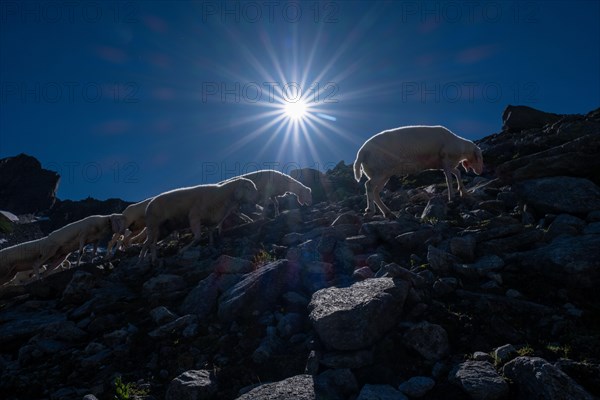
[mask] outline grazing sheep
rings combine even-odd
[[[16,274],[20,272],[33,270],[39,279],[39,268],[42,264],[39,263],[46,251],[47,247],[46,238],[42,238],[22,243],[0,250],[0,285],[10,281]]]
[[[106,258],[110,258],[112,255],[112,250],[115,244],[119,244],[117,248],[131,244],[131,240],[142,232],[145,228],[145,211],[148,204],[153,198],[148,198],[149,199],[130,205],[124,209],[122,213],[118,214],[113,217],[117,229],[107,246],[107,251]]]
[[[379,193],[392,175],[404,175],[430,169],[440,169],[444,171],[448,188],[448,197],[450,201],[454,195],[451,174],[457,176],[459,195],[464,196],[466,192],[461,180],[461,174],[457,167],[460,162],[467,172],[470,169],[477,174],[481,174],[483,167],[483,161],[481,150],[472,142],[456,135],[444,127],[440,126],[408,126],[385,131],[375,135],[366,141],[359,150],[354,165],[354,175],[357,182],[361,179],[363,173],[368,179],[365,184],[367,200],[367,207],[364,212],[376,211],[375,204],[386,217],[391,216],[391,211],[381,200]]]
[[[259,196],[256,186],[251,180],[243,178],[237,178],[222,184],[201,185],[193,187],[177,189],[160,194],[150,201],[147,207],[145,216],[147,231],[147,238],[140,253],[140,261],[144,259],[150,248],[152,256],[152,264],[155,264],[157,259],[156,250],[157,243],[160,238],[173,231],[190,227],[194,236],[194,240],[182,249],[181,253],[199,242],[201,235],[201,229],[203,225],[212,226],[217,226],[232,212],[238,209],[241,204],[246,203],[255,204]]]
[[[275,170],[261,170],[246,174],[239,176],[253,181],[257,188],[260,195],[258,204],[266,208],[270,199],[274,205],[275,211],[275,216],[279,215],[279,205],[277,199],[278,196],[282,196],[288,193],[292,193],[296,195],[299,204],[304,205],[310,205],[312,202],[312,196],[311,189],[290,176]],[[229,180],[218,183],[221,184],[228,182]]]
[[[50,245],[50,249],[44,256],[49,258],[61,254],[67,255],[75,250],[79,250],[79,256],[76,264],[78,267],[83,254],[83,250],[86,245],[90,243],[94,244],[93,256],[95,255],[99,241],[108,236],[113,232],[119,229],[118,220],[123,218],[121,214],[113,214],[111,215],[92,215],[75,222],[69,224],[50,233],[47,238]]]

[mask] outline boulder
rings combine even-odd
[[[550,244],[531,250],[510,255],[511,260],[518,262],[521,267],[531,269],[556,281],[566,283],[575,288],[590,288],[597,287],[600,283],[600,260],[597,256],[597,250],[600,246],[600,235],[592,234],[577,236],[562,236],[555,239]]]
[[[434,324],[424,321],[409,328],[403,337],[405,345],[415,351],[420,355],[427,360],[439,360],[445,356],[448,353],[449,347],[447,332],[440,325]]]
[[[165,398],[167,400],[196,400],[211,399],[217,390],[217,386],[212,372],[205,370],[189,370],[176,377],[169,385]]]
[[[557,122],[561,117],[561,115],[544,112],[527,106],[517,105],[519,106],[508,105],[505,109],[502,116],[503,125],[502,127],[503,131],[519,131],[536,128],[541,128],[547,124]]]
[[[60,180],[59,174],[53,171],[43,169],[40,162],[35,158],[25,154],[20,154],[16,156],[0,159],[0,209],[9,211],[16,214],[36,213],[50,209],[54,204],[56,200],[56,193]]]
[[[585,215],[594,210],[600,209],[600,187],[587,179],[572,177],[560,176],[558,177],[549,177],[536,179],[526,180],[516,185],[517,191],[524,201],[532,206],[541,214],[550,213],[563,213]]]
[[[217,303],[219,283],[218,278],[216,273],[212,273],[211,275],[199,282],[197,286],[188,293],[178,311],[182,314],[195,314],[201,319],[206,318],[211,311],[216,307]]]
[[[356,350],[365,348],[372,345],[395,325],[397,317],[401,314],[404,302],[408,294],[408,284],[402,281],[395,282],[390,278],[375,278],[363,281],[346,288],[325,288],[315,293],[309,305],[310,319],[321,341],[329,348],[339,350]]]
[[[310,375],[297,375],[278,382],[263,384],[240,396],[235,400],[287,400],[291,399],[300,400],[316,400],[315,386],[314,377]]]
[[[389,385],[379,384],[367,384],[363,386],[363,387],[357,399],[358,400],[408,400],[408,398],[403,394]]]
[[[219,297],[218,313],[219,318],[224,321],[232,321],[238,318],[248,318],[261,313],[272,308],[280,296],[288,291],[297,288],[299,280],[297,264],[289,262],[286,258],[265,265],[250,274],[247,274],[243,280],[233,286]]]
[[[428,392],[435,386],[435,382],[432,378],[423,376],[417,376],[411,378],[407,381],[399,385],[398,389],[403,393],[412,398],[419,398],[424,396]]]
[[[493,365],[485,361],[467,361],[460,364],[451,371],[449,375],[449,381],[454,384],[460,387],[474,400],[492,400],[505,398],[509,392],[509,387],[506,381],[498,374]]]
[[[506,364],[503,368],[504,375],[513,381],[517,389],[517,399],[552,399],[575,400],[591,400],[595,398],[590,394],[566,374],[542,358],[536,357],[526,357],[518,357]]]

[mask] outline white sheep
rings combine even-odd
[[[366,141],[359,150],[354,165],[354,175],[357,182],[361,179],[363,173],[368,179],[365,184],[367,200],[367,207],[364,212],[376,211],[375,204],[386,217],[391,217],[391,210],[382,202],[379,194],[391,176],[396,175],[405,175],[429,169],[440,169],[444,171],[448,188],[448,197],[450,201],[454,194],[451,173],[456,176],[458,183],[458,189],[461,196],[466,195],[466,191],[462,182],[458,164],[462,164],[466,171],[470,169],[477,174],[481,174],[483,167],[483,161],[481,150],[472,142],[456,135],[443,126],[408,126],[385,131],[375,135]]]
[[[44,238],[34,240],[22,243],[0,250],[0,285],[8,282],[15,277],[17,273],[27,271],[33,270],[39,279],[39,262],[46,251],[46,243]]]
[[[106,258],[110,258],[112,255],[112,250],[115,245],[118,244],[117,248],[131,244],[132,240],[145,230],[145,210],[152,198],[145,199],[146,200],[130,205],[123,210],[122,213],[114,216],[116,230],[107,246],[107,251]]]
[[[123,219],[122,214],[114,214],[110,215],[92,215],[69,224],[50,233],[47,238],[50,250],[44,256],[49,258],[61,254],[68,254],[79,249],[79,255],[76,266],[79,266],[83,254],[83,250],[86,245],[92,243],[94,246],[93,255],[95,255],[99,241],[106,237],[119,228],[118,221]]]
[[[160,194],[151,200],[146,209],[145,215],[147,232],[147,237],[140,254],[140,262],[144,259],[150,248],[152,256],[152,265],[157,263],[156,246],[159,239],[176,230],[190,228],[194,236],[194,240],[180,251],[180,254],[199,242],[201,235],[201,229],[203,225],[211,227],[219,225],[230,213],[238,209],[241,204],[245,203],[256,204],[259,195],[256,186],[251,180],[243,178],[236,178],[220,185],[216,184],[202,185],[177,189]]]
[[[275,216],[279,215],[279,205],[276,197],[291,193],[296,195],[298,203],[302,205],[311,205],[312,201],[312,193],[310,188],[288,175],[274,170],[260,170],[258,171],[249,173],[239,176],[253,181],[257,188],[260,196],[258,204],[262,206],[266,209],[269,201],[273,203],[275,211]],[[221,184],[228,182],[229,180],[218,183]]]

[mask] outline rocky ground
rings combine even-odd
[[[190,234],[168,241],[160,248],[164,263],[155,269],[146,262],[136,266],[137,247],[126,250],[109,263],[98,259],[25,286],[5,288],[0,292],[0,391],[5,399],[357,399],[592,399],[600,396],[600,184],[600,109],[582,116],[530,115],[522,111],[504,114],[505,131],[480,140],[487,169],[481,177],[464,177],[471,196],[447,202],[442,172],[427,172],[390,183],[382,198],[398,216],[394,221],[361,214],[365,204],[362,187],[353,182],[351,167],[342,163],[324,175],[314,174],[307,183],[321,188],[324,200],[310,207],[290,208],[278,216],[243,225],[232,219],[213,250],[206,245],[177,257],[176,252],[191,239]]]

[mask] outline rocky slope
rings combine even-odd
[[[0,391],[6,399],[349,399],[590,399],[600,396],[600,261],[600,193],[597,163],[600,138],[600,109],[582,116],[556,116],[547,121],[535,110],[524,129],[515,130],[517,113],[505,113],[505,131],[480,140],[487,171],[480,177],[464,177],[472,196],[447,203],[442,172],[427,172],[391,182],[382,199],[399,215],[394,221],[361,215],[366,202],[360,185],[353,183],[351,167],[341,163],[318,180],[328,201],[286,211],[277,217],[243,225],[231,221],[213,250],[206,244],[179,257],[174,253],[191,239],[186,234],[161,246],[164,262],[158,267],[136,263],[137,247],[120,254],[111,264],[98,260],[21,287],[5,288],[0,295]]]

